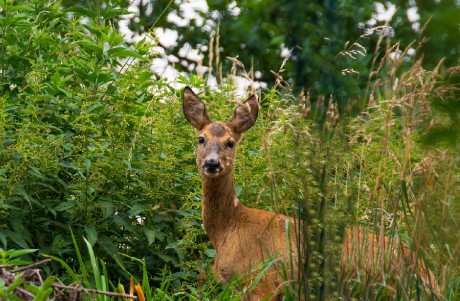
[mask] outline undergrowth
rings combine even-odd
[[[127,45],[110,22],[124,13],[115,6],[95,14],[82,8],[61,11],[58,4],[37,0],[35,6],[2,3],[0,107],[0,240],[3,251],[38,249],[24,254],[30,262],[46,256],[54,261],[42,269],[46,277],[54,274],[64,284],[81,283],[88,288],[121,293],[132,278],[148,300],[240,300],[242,292],[236,291],[237,283],[222,287],[212,274],[212,261],[215,255],[201,224],[200,181],[194,157],[195,137],[181,114],[181,90],[150,73],[148,60],[156,55],[149,50],[154,42],[142,41],[132,46]],[[235,172],[236,193],[244,204],[298,217],[308,223],[310,240],[302,250],[304,259],[300,285],[286,285],[286,300],[318,300],[344,298],[384,299],[455,300],[460,292],[459,252],[460,186],[458,84],[459,68],[443,70],[442,64],[434,70],[425,70],[387,37],[377,37],[378,41],[387,40],[386,47],[373,53],[373,74],[368,80],[368,93],[347,103],[335,103],[333,95],[310,99],[308,91],[296,96],[281,78],[283,68],[273,73],[280,79],[275,86],[260,93],[261,116],[255,127],[247,132],[238,150]],[[437,292],[419,281],[418,272],[408,269],[381,275],[382,279],[369,281],[365,273],[343,278],[338,262],[345,229],[356,223],[380,235],[385,234],[398,246],[406,245],[417,254],[417,258],[433,271],[439,287]],[[234,77],[241,74],[250,79],[250,73],[239,69],[236,58],[231,60],[235,67],[220,86],[209,89],[206,77],[192,75],[180,76],[178,84],[193,86],[205,102],[213,120],[223,120],[230,116],[238,99]],[[11,293],[12,289],[0,282],[2,293]],[[1,264],[22,264],[5,257]],[[104,296],[97,299],[111,300],[117,297]],[[83,294],[84,299],[93,299],[91,295]]]

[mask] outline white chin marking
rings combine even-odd
[[[205,175],[208,176],[213,177],[218,176],[221,172],[221,170],[217,170],[212,172],[205,170],[204,171]]]

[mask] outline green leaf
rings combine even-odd
[[[32,263],[32,261],[28,260],[12,259],[14,260],[9,260],[8,263],[11,264],[18,266],[28,265]]]
[[[244,188],[240,185],[239,184],[235,184],[235,193],[237,197],[239,197],[243,189]]]
[[[118,57],[122,58],[127,57],[131,57],[141,59],[144,57],[137,52],[128,48],[122,47],[114,47],[116,48],[112,48],[106,52],[109,58],[114,58]]]
[[[142,205],[138,204],[134,204],[129,210],[128,213],[135,216],[146,211],[146,207]]]
[[[83,262],[83,257],[82,259],[81,253],[75,238],[73,231],[71,227],[69,227],[69,228],[71,235],[72,240],[75,250],[79,264],[83,278],[86,284],[87,282],[88,284],[88,274],[86,268],[86,267]]]
[[[76,6],[74,6],[70,8],[65,10],[65,12],[69,12],[74,13],[79,15],[88,17],[92,19],[96,17],[97,15],[92,10],[84,8],[85,7]]]
[[[206,249],[205,252],[206,256],[210,257],[211,258],[215,258],[216,254],[216,251],[213,249]]]
[[[23,277],[19,277],[21,278],[18,278],[8,286],[7,291],[9,293],[11,293],[17,288],[25,282],[25,278]]]
[[[18,233],[10,230],[2,230],[3,234],[5,234],[7,238],[11,239],[16,245],[24,249],[27,249],[29,246],[24,237]]]
[[[66,201],[68,202],[63,202],[58,204],[57,206],[52,209],[57,212],[66,211],[74,207],[77,204],[73,201]]]
[[[5,234],[1,232],[0,233],[0,241],[2,242],[3,248],[6,248],[7,244],[7,238]]]
[[[65,268],[67,272],[70,276],[74,282],[76,282],[80,281],[80,278],[67,263],[63,260],[55,256],[51,255],[43,254],[42,256],[46,257],[58,262]]]
[[[19,186],[14,189],[14,190],[16,194],[20,195],[28,202],[30,207],[32,207],[32,204],[39,204],[32,196],[28,194],[28,193],[23,187]]]
[[[85,225],[84,228],[89,242],[91,246],[94,246],[97,240],[97,232],[95,226],[95,225],[91,224],[93,225]]]
[[[24,283],[24,288],[28,291],[32,293],[33,295],[37,295],[38,294],[40,290],[39,287],[30,282],[29,282],[25,284]]]
[[[34,8],[32,6],[28,5],[24,5],[20,4],[22,5],[16,5],[14,6],[14,10],[18,11],[19,12],[28,13],[32,13],[34,12]]]
[[[39,290],[38,294],[34,297],[33,301],[46,301],[53,291],[53,289],[52,288],[48,288],[44,289],[43,288]]]
[[[37,168],[32,166],[28,166],[29,170],[29,174],[31,174],[31,175],[36,177],[40,179],[46,179]]]
[[[18,250],[8,250],[7,253],[8,258],[11,259],[25,255],[33,253],[39,250],[37,249],[22,249]]]
[[[88,114],[95,110],[96,109],[101,107],[102,105],[102,103],[100,102],[98,102],[92,105],[83,112],[84,114]]]
[[[166,263],[178,264],[176,263],[178,263],[176,258],[172,256],[165,254],[161,252],[154,252],[154,254],[160,258],[160,259]]]
[[[101,290],[103,290],[103,284],[101,280],[101,276],[97,259],[95,255],[92,247],[88,240],[85,238],[83,238],[87,246],[88,251],[90,258],[92,270],[93,270],[94,278],[96,285],[96,289]]]
[[[152,243],[154,243],[157,237],[157,233],[158,231],[154,229],[145,229],[145,231],[144,232],[147,238],[148,243],[149,247]]]
[[[46,301],[53,291],[52,286],[56,279],[57,278],[53,276],[44,281],[34,299],[32,300],[37,301]]]
[[[91,160],[87,158],[85,158],[85,168],[86,174],[87,176],[90,172],[91,164]]]
[[[453,148],[460,142],[460,130],[453,127],[442,126],[433,126],[426,134],[422,136],[422,141],[425,145],[434,146],[438,144],[445,144]]]
[[[174,249],[183,247],[186,244],[182,241],[176,241],[174,242],[169,244],[164,248],[167,249]]]
[[[109,19],[117,17],[122,17],[123,15],[130,14],[126,9],[111,8],[107,10],[102,12],[101,15],[103,17],[106,19]]]
[[[102,54],[103,52],[103,48],[95,43],[91,41],[78,41],[75,43],[81,46],[86,49],[91,50],[92,50],[98,54]]]

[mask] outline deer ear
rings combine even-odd
[[[190,124],[198,130],[200,130],[206,125],[212,122],[210,118],[208,117],[204,103],[200,100],[198,96],[193,92],[191,88],[187,86],[183,91],[183,112],[186,119]]]
[[[253,126],[258,116],[259,105],[258,102],[257,97],[255,94],[250,97],[242,104],[236,108],[233,116],[229,122],[230,127],[237,133],[241,134]]]

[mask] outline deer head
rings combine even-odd
[[[198,137],[197,160],[197,164],[201,172],[202,176],[211,177],[218,177],[227,174],[233,170],[235,155],[236,155],[235,148],[239,141],[243,133],[254,125],[258,115],[258,102],[255,94],[250,97],[234,111],[233,117],[227,122],[214,122],[209,118],[204,104],[194,92],[189,87],[185,87],[183,93],[183,112],[188,122],[196,129],[196,133]]]

